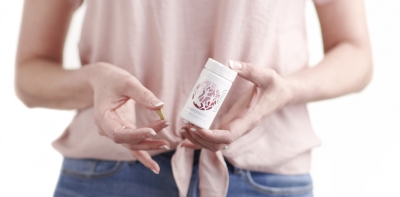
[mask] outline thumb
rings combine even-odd
[[[263,68],[258,66],[253,65],[250,63],[246,63],[238,61],[234,61],[230,60],[229,63],[229,67],[237,72],[239,76],[253,83],[259,87],[265,86],[265,84],[269,83],[273,79],[275,71],[271,69],[267,68]]]
[[[129,83],[128,84],[126,90],[126,96],[130,97],[131,98],[141,105],[149,109],[156,110],[160,109],[163,107],[164,103],[157,98],[152,92],[145,87],[135,78]]]

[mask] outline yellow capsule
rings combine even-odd
[[[158,113],[159,115],[161,120],[164,120],[164,116],[162,110],[160,109],[159,108]]]

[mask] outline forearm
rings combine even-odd
[[[57,62],[50,60],[40,58],[36,58],[31,60],[20,63],[16,69],[16,78],[15,85],[17,94],[24,104],[30,107],[41,107],[59,109],[82,109],[93,105],[93,89],[89,82],[91,67],[93,66],[84,66],[83,68],[75,70],[65,70]]]
[[[372,76],[372,61],[370,49],[368,47],[362,48],[350,43],[342,42],[337,45],[327,52],[324,59],[318,65],[300,71],[286,77],[290,87],[292,95],[291,104],[302,103],[332,98],[359,91],[363,89],[368,83]]]
[[[84,68],[76,70],[65,70],[61,66],[64,43],[67,34],[70,21],[76,7],[68,1],[36,0],[29,1],[25,1],[16,61],[15,87],[17,95],[21,99],[23,103],[29,107],[43,107],[59,109],[81,109],[92,105],[93,101],[93,91],[88,81],[88,68]]]

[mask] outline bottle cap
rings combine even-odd
[[[205,66],[208,70],[232,82],[234,81],[237,75],[237,72],[228,68],[228,67],[210,58],[209,58]]]

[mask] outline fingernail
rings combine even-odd
[[[168,150],[170,150],[170,146],[169,148],[167,145],[163,145],[159,147],[159,149]]]
[[[152,100],[151,103],[153,105],[156,107],[158,107],[164,104],[164,103],[158,100]]]
[[[167,126],[170,126],[172,124],[169,122],[165,122],[166,127]]]
[[[184,120],[182,121],[186,124],[188,124],[188,121]]]
[[[179,132],[182,133],[187,131],[184,129],[180,129]]]
[[[157,134],[155,131],[151,131],[150,133],[146,133],[145,136],[146,138],[154,136]]]
[[[152,170],[155,174],[159,174],[159,172],[153,169]]]
[[[193,127],[189,129],[192,131],[195,132],[196,130],[197,129]]]
[[[229,67],[232,69],[238,70],[242,69],[242,64],[239,62],[234,61],[230,60],[229,63]]]

